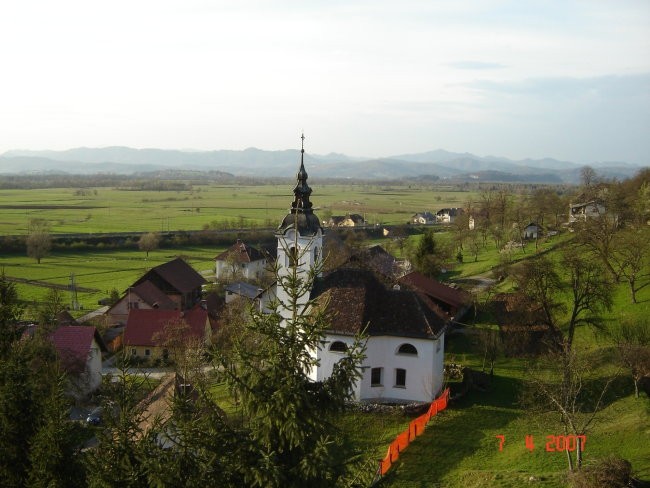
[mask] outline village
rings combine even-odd
[[[502,382],[494,368],[503,359],[559,357],[566,373],[580,379],[584,373],[573,367],[574,339],[579,322],[598,324],[585,314],[601,313],[611,306],[611,286],[593,262],[567,254],[572,239],[580,239],[587,228],[594,232],[617,228],[623,216],[608,209],[597,188],[584,188],[571,204],[560,227],[520,217],[506,225],[501,214],[501,235],[485,227],[490,218],[486,207],[445,208],[413,214],[408,225],[422,233],[418,245],[398,258],[380,244],[358,244],[349,230],[369,228],[362,215],[351,213],[322,220],[318,219],[302,155],[290,209],[275,231],[276,245],[258,248],[239,238],[215,257],[210,272],[199,272],[180,256],[150,268],[104,306],[74,318],[60,303],[49,323],[24,323],[21,334],[24,341],[41,337],[52,345],[65,378],[65,390],[73,405],[69,419],[96,430],[82,445],[88,457],[102,445],[101,437],[117,427],[123,416],[134,415],[130,444],[154,434],[159,449],[175,451],[182,443],[176,405],[188,402],[204,422],[206,409],[216,409],[223,422],[232,423],[223,409],[252,413],[256,410],[225,397],[251,394],[241,384],[246,363],[263,377],[276,366],[298,375],[297,388],[324,388],[322,395],[366,412],[410,412],[419,416],[389,446],[386,457],[357,469],[355,476],[366,483],[388,480],[411,442],[417,442],[437,413],[477,395],[489,395]],[[494,273],[443,281],[462,260],[462,240],[455,255],[436,242],[435,228],[462,229],[467,253],[478,242],[485,246],[488,235],[501,249],[502,260],[520,256],[506,267],[496,267]],[[623,363],[633,374],[635,396],[648,395],[647,345],[635,326],[624,336],[615,336]],[[645,254],[617,262],[619,276],[628,280],[634,303],[647,278]],[[545,254],[559,249],[564,263],[573,278],[574,301],[562,305],[557,296],[562,278]],[[586,429],[603,405],[597,404],[575,413],[560,412],[565,425],[575,425],[571,438],[586,438]],[[128,412],[114,395],[130,383],[129,376],[154,384],[137,394]],[[469,367],[457,358],[458,345],[468,341],[483,366]],[[404,235],[388,227],[379,230],[396,251]],[[218,403],[203,397],[218,385],[230,384],[230,394],[221,389]],[[577,443],[568,454],[580,466],[585,446]],[[479,326],[482,314],[496,322],[497,329]],[[600,238],[579,244],[599,250]],[[564,307],[573,307],[571,321],[564,322]],[[546,391],[540,377],[527,380]],[[552,390],[538,401],[554,401]],[[319,401],[306,410],[318,415]],[[253,359],[259,347],[264,359]]]

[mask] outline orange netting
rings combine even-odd
[[[399,457],[399,455],[415,438],[423,433],[429,420],[439,412],[443,410],[447,407],[449,395],[449,387],[443,391],[443,393],[437,399],[432,402],[427,412],[410,422],[408,428],[397,436],[394,441],[390,444],[386,456],[379,463],[379,474],[382,476],[389,470],[392,465]]]

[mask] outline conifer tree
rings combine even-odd
[[[284,303],[274,301],[266,313],[255,309],[251,309],[252,319],[244,324],[246,331],[256,337],[254,341],[243,339],[236,342],[229,354],[214,353],[214,359],[221,377],[241,401],[242,425],[235,429],[230,422],[227,444],[241,454],[232,461],[246,486],[274,487],[311,486],[335,486],[346,474],[348,457],[341,434],[334,424],[335,415],[342,411],[355,383],[360,377],[360,362],[364,359],[362,341],[359,336],[343,358],[337,363],[331,376],[323,381],[312,381],[309,374],[318,363],[314,353],[322,343],[328,323],[323,308],[310,300],[305,301],[320,270],[315,268],[306,273],[298,270],[299,255],[287,273],[275,272],[278,287],[283,287],[288,297]],[[224,424],[221,416],[216,416],[220,426]],[[249,347],[252,342],[256,348]]]

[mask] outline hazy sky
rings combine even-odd
[[[516,158],[546,156],[578,162],[621,160],[650,165],[650,0],[525,1],[347,0],[308,1],[128,0],[18,0],[0,2],[0,152],[10,149],[63,149],[80,146],[113,146],[210,149],[282,149],[299,147],[299,132],[304,129],[309,153],[341,152],[357,156],[377,156],[442,149]]]

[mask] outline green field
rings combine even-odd
[[[164,263],[181,255],[199,272],[209,279],[214,276],[214,257],[224,249],[209,248],[186,247],[182,249],[161,249],[150,252],[147,259],[143,251],[117,250],[53,253],[42,260],[41,264],[37,264],[35,260],[19,255],[0,255],[0,266],[8,277],[21,279],[36,280],[37,284],[17,282],[17,287],[20,298],[29,305],[43,300],[49,289],[48,284],[69,286],[70,277],[73,273],[76,286],[90,291],[78,291],[78,301],[84,309],[71,312],[76,316],[82,315],[98,307],[97,301],[108,296],[114,287],[121,293],[150,268]],[[71,301],[71,295],[67,290],[64,294],[64,301]],[[28,308],[26,315],[31,316],[33,311]]]
[[[195,185],[189,191],[135,191],[107,188],[92,189],[83,197],[73,188],[54,189],[0,190],[0,235],[26,235],[30,219],[45,219],[50,225],[51,233],[94,233],[199,230],[213,222],[229,223],[233,226],[276,226],[286,213],[293,198],[292,183],[280,185],[252,186]],[[425,187],[357,185],[321,185],[310,181],[314,189],[312,201],[322,215],[356,213],[364,215],[370,223],[405,224],[415,212],[434,211],[444,207],[461,207],[470,199],[477,198],[475,193]]]

